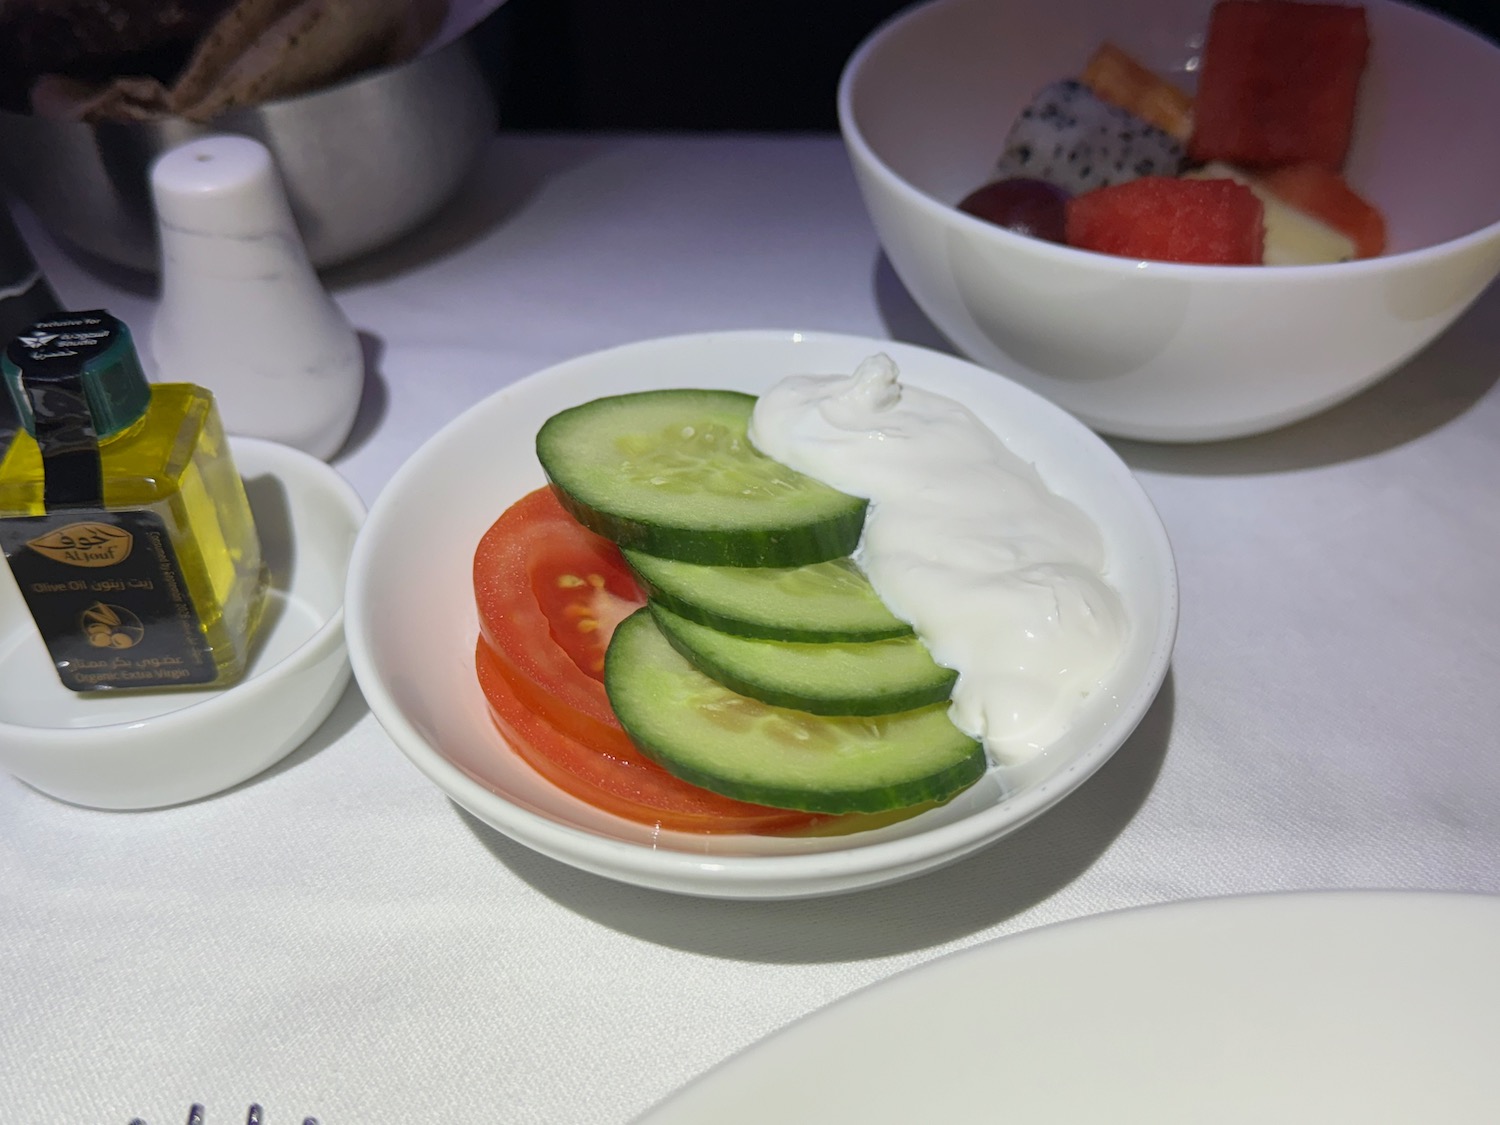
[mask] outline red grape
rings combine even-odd
[[[1060,243],[1065,242],[1065,206],[1069,196],[1065,190],[1045,181],[1026,178],[1011,178],[988,183],[966,196],[958,205],[962,211],[1021,234]]]

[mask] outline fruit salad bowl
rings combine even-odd
[[[921,311],[966,356],[1035,390],[1105,434],[1154,441],[1211,441],[1263,432],[1324,411],[1388,375],[1445,330],[1500,274],[1500,134],[1492,128],[1492,106],[1500,103],[1500,48],[1458,25],[1394,0],[1367,0],[1370,45],[1343,176],[1386,217],[1386,250],[1377,257],[1310,265],[1199,265],[1108,255],[1028,236],[961,212],[955,204],[990,178],[1014,118],[1040,88],[1082,69],[1098,46],[1110,41],[1191,96],[1213,0],[934,0],[905,12],[871,34],[846,64],[838,92],[840,125],[857,181],[889,262]]]

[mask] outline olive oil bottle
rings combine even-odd
[[[41,319],[8,343],[0,367],[22,423],[0,465],[0,544],[64,685],[76,692],[226,685],[243,676],[266,599],[267,577],[251,510],[210,392],[190,384],[148,384],[126,325],[102,310],[62,313]]]

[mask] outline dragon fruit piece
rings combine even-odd
[[[1121,108],[1103,100],[1081,82],[1067,78],[1053,83],[1039,92],[1014,122],[995,170],[995,178],[1028,178],[1045,180],[1074,195],[1147,176],[1176,176],[1185,166],[1184,146],[1176,138]]]

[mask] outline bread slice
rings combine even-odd
[[[169,103],[173,112],[188,119],[207,120],[233,108],[291,96],[396,60],[398,52],[410,52],[440,25],[447,5],[439,0],[243,0],[221,18],[199,45],[186,70],[170,92]]]

